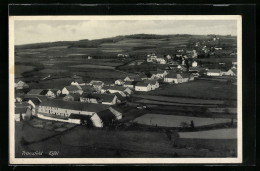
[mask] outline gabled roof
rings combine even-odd
[[[40,106],[45,106],[61,108],[65,109],[69,109],[82,111],[95,112],[99,112],[107,109],[111,106],[102,104],[87,103],[83,103],[74,101],[68,101],[58,100],[52,99],[54,100],[48,100],[41,103]]]
[[[26,107],[24,107],[18,108],[16,106],[15,110],[15,114],[26,113],[26,112],[28,108]]]
[[[41,92],[45,89],[32,89],[26,94],[33,95],[41,95]]]
[[[42,95],[46,95],[49,90],[45,89],[39,94]]]
[[[49,91],[53,92],[54,94],[58,94],[56,93],[60,90],[58,89],[49,89]]]
[[[15,107],[18,108],[28,107],[31,106],[29,103],[25,102],[21,102],[19,103],[15,103]]]
[[[91,115],[87,115],[77,114],[71,113],[69,117],[71,119],[77,119],[90,120],[90,119],[92,116]]]
[[[76,79],[72,81],[72,83],[76,83],[77,82],[79,84],[81,84],[85,82],[81,79]]]
[[[146,87],[151,83],[145,82],[137,82],[136,86],[141,87]]]
[[[175,79],[179,78],[183,78],[182,77],[179,73],[171,73],[167,75],[166,74],[165,78],[177,78]]]
[[[237,69],[233,68],[230,70],[234,72],[233,73],[237,74]]]
[[[29,98],[27,97],[25,98],[23,98],[23,99],[24,102],[28,102],[30,100],[36,105],[38,105],[42,102],[36,97]]]
[[[94,92],[95,90],[92,86],[88,85],[82,85],[80,86],[84,92]]]
[[[186,73],[181,73],[179,74],[183,77],[181,78],[189,78],[190,76],[190,74]]]
[[[95,98],[92,94],[88,93],[84,93],[80,96],[83,98]]]
[[[92,82],[91,80],[89,84],[95,85],[99,85],[103,84],[103,81],[96,80],[92,80]]]
[[[147,80],[143,82],[148,83],[150,83],[148,84],[154,85],[159,82],[155,81],[157,80]]]
[[[126,87],[118,86],[111,86],[106,89],[110,90],[114,90],[123,91],[127,89]]]
[[[126,85],[133,85],[133,81],[127,81],[123,84]]]
[[[104,110],[97,113],[98,117],[99,116],[103,123],[106,122],[110,122],[114,119],[116,118],[114,114],[108,109],[106,110]]]
[[[65,88],[69,91],[74,91],[81,90],[81,87],[80,87],[76,85],[69,85],[71,86],[67,86],[63,87]]]
[[[94,97],[96,97],[102,100],[102,102],[112,102],[115,97],[115,95],[113,94],[95,94]]]
[[[117,92],[112,94],[115,94],[120,101],[125,100],[125,99],[120,93]]]

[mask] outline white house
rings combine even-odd
[[[119,79],[115,81],[115,85],[123,85],[124,83],[124,81],[120,79]]]
[[[150,71],[151,75],[152,80],[153,79],[158,78],[163,78],[169,73],[167,71],[159,70],[157,71]]]
[[[145,82],[145,83],[149,83],[151,86],[151,90],[155,90],[155,89],[159,88],[159,82],[155,80],[148,80],[146,81]]]
[[[144,91],[145,92],[153,90],[152,89],[152,88],[151,84],[150,84],[146,82],[138,82],[135,87],[135,91]]]
[[[126,97],[127,95],[128,93],[128,95],[132,94],[132,90],[127,87],[117,86],[111,86],[109,87],[104,87],[101,89],[101,93],[107,93],[105,92],[114,93],[119,93],[121,96]]]
[[[76,120],[70,120],[70,115],[73,114],[89,116],[93,126],[96,127],[103,127],[105,124],[106,120],[104,120],[103,116],[110,115],[106,112],[108,112],[113,115],[114,120],[118,120],[122,118],[122,113],[119,112],[112,108],[108,105],[99,104],[85,103],[71,101],[53,100],[43,101],[39,106],[38,115],[38,117],[52,120],[54,116],[56,119],[57,117],[62,119],[59,120],[65,122],[75,123],[75,121]],[[109,122],[113,122],[112,118]],[[79,124],[79,122],[76,122],[77,123]]]
[[[169,61],[172,57],[168,54],[166,57]]]
[[[29,85],[24,82],[20,80],[15,80],[15,88],[18,89],[24,89],[29,88]]]
[[[168,74],[166,77],[165,75],[164,82],[171,83],[176,83],[174,84],[182,83],[182,78],[181,74],[177,73],[172,73]]]
[[[98,99],[99,99],[99,100],[101,104],[110,105],[115,105],[117,102],[117,96],[114,94],[95,94],[94,97]]]
[[[158,58],[156,59],[157,63],[162,64],[166,64],[168,62],[163,58]]]
[[[134,82],[132,81],[126,81],[123,86],[123,87],[134,88]]]
[[[208,69],[207,74],[207,76],[222,76],[223,74],[223,72],[219,69]]]
[[[192,67],[197,67],[198,63],[195,61],[192,62]]]
[[[44,95],[48,97],[54,98],[60,95],[61,93],[61,91],[57,89],[49,89],[47,93]]]
[[[237,69],[233,68],[231,69],[230,69],[226,72],[223,73],[223,75],[232,76],[237,76]]]
[[[83,92],[82,88],[78,85],[72,85],[68,86],[65,86],[62,90],[62,94],[82,94]]]
[[[98,103],[98,99],[91,94],[87,93],[83,93],[80,97],[80,102],[94,103]]]
[[[137,75],[133,75],[131,76],[126,76],[124,79],[125,83],[127,81],[136,81],[141,78]]]
[[[222,50],[222,48],[220,47],[216,47],[213,49],[218,50]]]

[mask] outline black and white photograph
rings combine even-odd
[[[156,15],[152,16],[134,15],[120,16],[9,16],[9,118],[10,164],[65,164],[158,163],[242,163],[242,18],[238,15]]]

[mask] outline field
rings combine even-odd
[[[53,157],[48,155],[49,151],[59,151],[59,156],[53,156],[59,158],[63,157],[67,158],[68,157],[88,157],[93,158],[114,157],[118,158],[125,157],[168,157],[218,157],[226,157],[231,156],[230,149],[226,147],[223,151],[223,143],[218,143],[214,148],[210,150],[206,148],[212,148],[209,144],[213,144],[207,140],[197,143],[193,140],[193,144],[184,146],[179,145],[178,143],[186,139],[179,139],[175,132],[172,134],[171,139],[163,132],[128,131],[113,130],[88,129],[79,125],[78,127],[72,129],[59,135],[51,137],[43,141],[26,144],[22,143],[22,145],[16,153],[16,157],[21,157],[21,150],[32,151],[42,151],[43,155],[36,157]],[[23,129],[21,132],[29,134],[28,129]],[[33,132],[36,128],[32,128]],[[227,145],[226,140],[224,140]]]
[[[150,95],[170,96],[179,97],[183,97],[198,98],[204,99],[225,100],[236,100],[237,96],[237,89],[235,85],[229,84],[224,83],[216,81],[198,80],[194,80],[196,81],[193,81],[181,84],[169,85],[155,90],[148,93]]]
[[[149,125],[167,127],[182,127],[182,122],[185,122],[189,124],[192,120],[194,122],[194,126],[197,127],[208,125],[210,125],[222,123],[230,123],[231,121],[231,119],[219,118],[205,118],[197,117],[179,116],[171,115],[153,114],[146,114],[139,117],[132,121],[140,124]]]
[[[201,139],[237,139],[237,129],[220,129],[216,130],[203,131],[193,132],[180,132],[179,134],[180,138],[184,138]]]

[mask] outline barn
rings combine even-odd
[[[145,91],[145,92],[153,90],[152,89],[152,87],[150,83],[144,82],[138,82],[135,87],[135,91]]]

